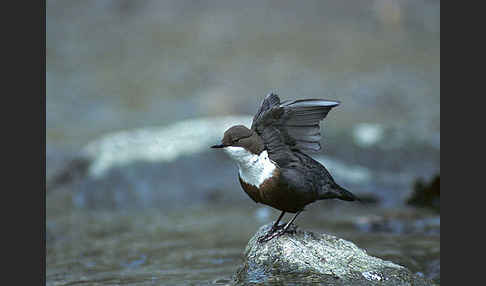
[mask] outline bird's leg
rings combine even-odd
[[[286,232],[291,225],[295,220],[297,217],[301,212],[300,210],[299,212],[297,212],[293,218],[285,225],[282,231],[282,234]]]
[[[272,239],[285,233],[289,228],[301,212],[302,211],[300,211],[296,213],[296,214],[283,228],[279,229],[276,231],[268,233],[264,236],[259,238],[259,240],[258,240],[260,243],[268,241]]]
[[[268,237],[279,229],[279,225],[278,225],[283,216],[284,216],[285,212],[286,211],[282,211],[282,212],[278,218],[272,226],[270,230],[263,236],[258,239],[259,242],[267,241],[264,239],[268,238]]]
[[[278,218],[273,225],[270,231],[270,233],[272,233],[278,229],[278,225],[283,216],[284,216],[285,212],[286,211],[282,211],[282,212]]]

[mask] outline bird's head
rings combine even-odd
[[[224,148],[227,152],[231,150],[237,152],[243,149],[254,154],[260,154],[264,150],[264,146],[263,141],[257,133],[250,129],[242,125],[237,125],[232,127],[225,131],[221,144],[211,146],[211,148]]]

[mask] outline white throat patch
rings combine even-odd
[[[270,159],[266,150],[260,153],[260,155],[253,154],[242,147],[229,146],[224,148],[224,149],[229,155],[233,160],[235,160],[239,168],[239,174],[241,178],[245,183],[253,185],[259,187],[267,179],[271,177],[273,173],[276,168],[276,166]]]

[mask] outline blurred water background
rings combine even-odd
[[[418,179],[428,182],[440,173],[440,1],[408,1],[386,0],[344,1],[53,1],[46,1],[46,178],[48,182],[46,198],[46,277],[48,285],[67,285],[71,283],[161,285],[227,284],[242,261],[242,253],[247,241],[260,225],[275,219],[279,212],[250,200],[238,185],[235,166],[225,155],[205,147],[218,143],[227,124],[238,122],[247,124],[267,92],[274,91],[283,99],[302,98],[323,98],[341,101],[341,105],[331,111],[322,124],[323,149],[314,156],[327,167],[338,183],[373,202],[361,205],[331,201],[313,203],[297,220],[299,227],[333,234],[352,241],[372,254],[393,261],[440,283],[440,215],[437,208],[419,208],[406,204]]]

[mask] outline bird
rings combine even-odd
[[[223,149],[236,163],[238,167],[238,177],[241,187],[254,202],[267,205],[281,211],[280,215],[267,233],[257,239],[261,243],[268,241],[287,232],[297,217],[307,205],[319,200],[332,199],[338,199],[346,201],[358,201],[359,197],[337,184],[326,168],[311,157],[309,153],[321,150],[321,143],[320,122],[325,118],[330,110],[341,103],[337,101],[320,99],[300,99],[280,101],[279,95],[272,92],[266,95],[254,117],[250,129],[243,125],[235,125],[225,131],[221,143],[209,147]],[[279,225],[280,221],[286,212],[296,214],[285,224]]]

